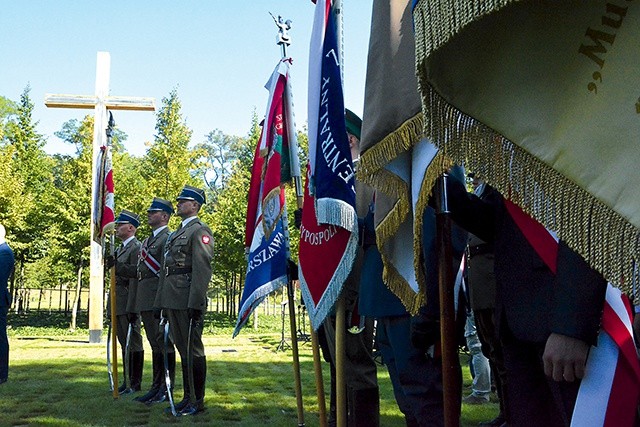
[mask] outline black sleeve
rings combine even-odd
[[[597,272],[591,268],[582,257],[568,247],[564,242],[560,241],[558,249],[557,272],[555,280],[553,305],[553,317],[551,325],[552,332],[577,338],[590,344],[595,344],[600,326],[600,322],[604,303],[606,288],[606,280]]]
[[[463,228],[479,237],[486,242],[491,243],[495,240],[496,217],[497,211],[500,207],[502,203],[502,196],[495,190],[483,200],[473,194],[468,192],[461,182],[454,180],[448,180],[448,191],[447,191],[449,206],[453,220]]]

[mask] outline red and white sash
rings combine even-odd
[[[157,276],[159,276],[159,272],[161,267],[160,263],[148,252],[148,245],[147,247],[148,237],[143,243],[139,254],[140,258],[149,269],[152,272]]]
[[[629,298],[608,282],[603,312],[602,327],[598,335],[597,345],[591,347],[586,364],[585,375],[581,382],[572,417],[571,427],[591,427],[598,426],[622,427],[633,426],[640,399],[640,358],[634,340],[632,327],[633,317]],[[557,265],[557,239],[553,234],[511,202],[505,199],[505,205],[512,218],[534,249],[555,275]]]

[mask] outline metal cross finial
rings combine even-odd
[[[291,28],[292,21],[288,19],[285,21],[279,14],[277,18],[269,12],[277,26],[279,28],[277,40],[277,44],[280,45],[287,46],[291,44],[291,38],[288,32]]]

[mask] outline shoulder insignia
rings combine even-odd
[[[209,244],[210,240],[210,237],[206,235],[203,235],[201,239],[203,244]]]

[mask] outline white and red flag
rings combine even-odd
[[[351,270],[357,249],[357,220],[355,208],[355,190],[354,169],[347,137],[339,50],[337,32],[337,20],[330,0],[317,0],[310,46],[308,95],[309,145],[309,157],[299,249],[299,274],[303,297],[313,328],[317,330],[334,305]]]
[[[289,249],[288,238],[285,234],[285,199],[284,184],[291,181],[293,176],[300,176],[296,133],[293,118],[289,70],[291,63],[291,58],[284,58],[277,65],[266,86],[269,91],[269,98],[264,124],[259,142],[255,152],[249,191],[246,222],[245,245],[248,251],[248,263],[244,289],[241,299],[237,322],[233,334],[234,338],[246,323],[250,315],[266,296],[287,283],[287,260]]]
[[[92,225],[94,229],[93,235],[96,242],[100,243],[105,234],[114,227],[115,216],[114,211],[114,185],[111,154],[110,149],[107,145],[100,147],[97,162],[97,169],[95,175],[96,185],[94,186],[95,190],[93,197],[93,209],[94,215],[92,219]]]

